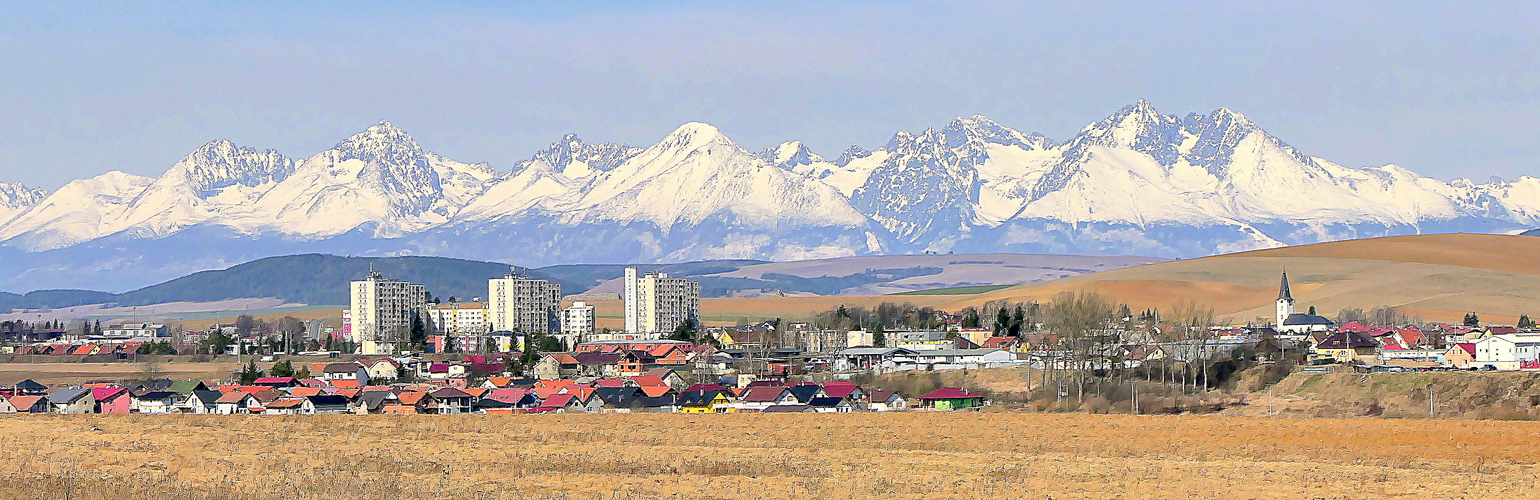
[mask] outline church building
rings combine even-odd
[[[1295,313],[1294,308],[1295,301],[1292,296],[1286,270],[1282,276],[1278,298],[1276,302],[1276,330],[1281,333],[1300,334],[1306,334],[1310,332],[1322,332],[1331,330],[1335,323],[1320,315]]]

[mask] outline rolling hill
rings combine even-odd
[[[977,255],[871,256],[774,263],[754,260],[718,260],[682,263],[639,265],[644,271],[660,271],[701,281],[705,297],[749,297],[771,295],[856,295],[966,286],[1015,285],[1164,260],[1146,257],[991,254]],[[347,257],[319,254],[303,254],[260,259],[219,270],[203,271],[121,294],[87,290],[37,290],[26,294],[0,293],[0,310],[61,308],[91,304],[115,304],[122,307],[183,302],[201,303],[243,298],[276,298],[288,303],[318,305],[347,304],[346,282],[363,277],[371,268],[389,277],[424,284],[435,297],[468,300],[486,295],[486,280],[509,272],[509,264],[437,257]],[[625,264],[593,264],[522,268],[519,272],[561,284],[564,293],[617,293]]]
[[[1214,308],[1217,314],[1238,323],[1272,316],[1280,272],[1288,270],[1297,309],[1303,311],[1312,305],[1329,317],[1350,306],[1367,310],[1384,304],[1430,320],[1455,321],[1472,310],[1488,321],[1510,323],[1519,315],[1540,313],[1540,238],[1481,234],[1440,234],[1361,239],[1245,252],[1120,269],[1025,285],[960,298],[939,307],[953,310],[994,300],[1047,301],[1061,291],[1096,291],[1128,304],[1136,310],[1147,308],[1168,309],[1184,301]]]

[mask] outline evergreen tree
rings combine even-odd
[[[295,376],[295,372],[293,368],[292,363],[288,360],[283,360],[274,364],[271,369],[271,375],[275,377],[291,377]]]
[[[1010,315],[1007,309],[1003,306],[997,311],[997,315],[994,327],[994,331],[997,336],[1009,328],[1011,321]]]
[[[881,324],[875,324],[871,327],[873,343],[873,347],[886,347],[886,339],[884,330]]]
[[[1308,314],[1311,315],[1316,315],[1317,313],[1316,307],[1312,305],[1308,309]]]
[[[425,326],[421,317],[417,312],[413,312],[411,316],[410,325],[409,342],[414,348],[419,350],[424,344],[426,340],[426,331]]]
[[[697,334],[697,327],[694,319],[687,319],[680,323],[669,336],[668,339],[679,341],[694,342]]]
[[[1470,312],[1465,315],[1463,322],[1464,326],[1475,327],[1480,326],[1480,322],[1479,317],[1475,312]]]
[[[1517,325],[1520,328],[1535,328],[1535,322],[1526,314],[1524,314],[1519,317]]]
[[[100,320],[96,320],[94,323],[94,333],[99,335],[103,332],[102,331]]]
[[[241,385],[250,385],[254,383],[256,379],[261,378],[264,373],[255,365],[255,360],[251,360],[246,367],[244,367],[241,373],[239,381]]]

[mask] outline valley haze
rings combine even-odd
[[[430,255],[538,266],[580,263],[657,263],[723,259],[786,261],[870,255],[1008,253],[1132,255],[1180,258],[1362,237],[1456,232],[1511,233],[1535,226],[1540,216],[1540,180],[1530,177],[1479,184],[1461,178],[1447,183],[1392,165],[1352,169],[1296,150],[1238,112],[1222,108],[1206,114],[1167,115],[1142,100],[1091,124],[1062,143],[973,115],[918,133],[899,131],[881,148],[851,147],[830,159],[794,141],[751,152],[708,123],[687,123],[649,147],[586,142],[571,133],[507,171],[456,161],[425,150],[405,132],[384,121],[305,159],[215,140],[195,150],[157,179],[113,171],[52,191],[0,183],[0,274],[8,291],[54,288],[129,290],[195,272],[278,255],[309,253],[376,256]]]

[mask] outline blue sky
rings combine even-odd
[[[1205,112],[1223,106],[1242,112],[1303,152],[1353,166],[1395,163],[1438,178],[1539,175],[1540,12],[1530,4],[1491,2],[1473,6],[1450,3],[1172,2],[858,2],[690,3],[582,2],[567,4],[310,2],[120,4],[6,3],[0,29],[0,179],[51,188],[112,169],[154,176],[207,140],[221,138],[298,157],[309,156],[382,119],[393,121],[432,151],[505,170],[570,131],[588,140],[648,145],[686,121],[709,121],[749,149],[799,139],[830,158],[851,144],[880,148],[896,131],[942,126],[956,116],[983,114],[1009,126],[1063,140],[1085,125],[1143,97],[1165,113]]]

